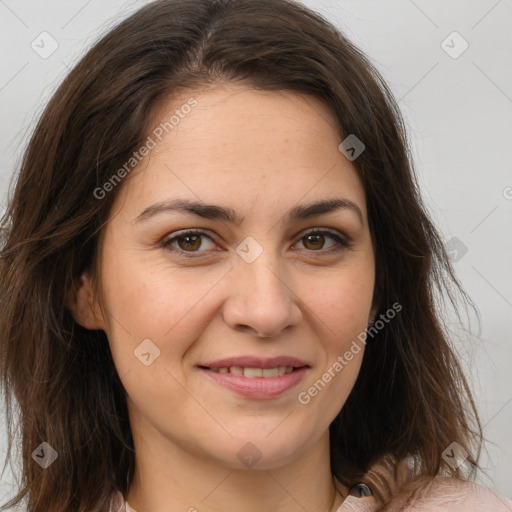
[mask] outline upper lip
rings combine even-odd
[[[214,369],[234,367],[253,368],[260,368],[265,369],[279,367],[279,366],[300,368],[299,367],[309,366],[307,363],[295,357],[287,356],[279,356],[268,358],[264,358],[256,356],[241,356],[239,357],[232,357],[205,363],[197,366]]]

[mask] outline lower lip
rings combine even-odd
[[[209,369],[199,368],[202,372],[222,386],[231,390],[242,396],[260,399],[270,398],[278,396],[296,386],[302,379],[307,371],[308,367],[302,367],[282,376],[274,377],[258,377],[252,378],[226,373],[215,372]]]

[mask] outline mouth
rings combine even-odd
[[[253,399],[270,399],[283,395],[297,385],[305,376],[311,366],[298,359],[289,357],[280,357],[265,359],[250,357],[239,357],[216,361],[211,363],[196,366],[205,376],[218,385],[240,396]]]
[[[310,366],[307,362],[292,356],[288,356],[284,355],[264,358],[260,356],[246,355],[248,356],[238,356],[225,358],[214,361],[207,361],[200,363],[199,367],[222,373],[229,373],[251,377],[267,377],[283,375],[297,369]],[[265,373],[260,376],[261,370]],[[247,369],[247,375],[244,374]]]
[[[207,370],[221,374],[228,374],[246,377],[247,378],[273,378],[282,376],[304,368],[308,368],[308,365],[294,367],[292,366],[278,366],[269,368],[247,367],[236,366],[212,368],[205,366],[199,366],[200,369]]]

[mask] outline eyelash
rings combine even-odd
[[[308,236],[321,234],[330,236],[334,240],[335,240],[339,246],[325,250],[321,249],[316,251],[315,250],[305,250],[312,253],[321,253],[320,256],[323,255],[335,253],[350,249],[352,245],[350,241],[343,237],[335,231],[325,228],[313,228],[301,236],[298,240],[299,241]],[[206,251],[186,251],[170,246],[175,241],[190,235],[202,235],[216,243],[206,230],[198,229],[181,232],[174,236],[163,241],[162,245],[165,249],[183,256],[187,258],[194,258],[201,257],[200,252],[208,252]]]

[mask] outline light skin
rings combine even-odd
[[[113,205],[111,219],[104,229],[99,296],[95,296],[88,272],[79,277],[77,296],[68,304],[77,322],[89,329],[103,329],[107,334],[116,367],[126,392],[136,454],[136,472],[126,499],[137,512],[198,511],[335,511],[349,492],[343,485],[335,495],[330,467],[328,427],[344,404],[357,378],[364,350],[360,351],[306,406],[299,402],[298,394],[309,389],[351,345],[373,317],[372,301],[375,279],[375,259],[368,223],[364,189],[353,164],[337,149],[341,141],[330,109],[314,97],[288,92],[267,92],[229,84],[208,90],[180,91],[161,106],[154,120],[155,126],[192,97],[199,103],[163,138],[121,187]],[[209,379],[197,366],[208,361],[244,355],[299,357],[310,366],[297,386],[271,399],[255,399],[241,396]],[[202,218],[185,212],[167,211],[136,220],[144,210],[158,202],[179,198],[230,208],[243,219],[241,223]],[[300,220],[287,221],[287,214],[295,207],[326,199],[342,199],[355,205]],[[133,353],[145,338],[157,347],[161,354],[147,367]],[[249,264],[235,249],[249,236],[263,252]],[[236,455],[250,442],[261,458],[251,467]],[[174,239],[170,249],[162,244],[186,229],[208,231],[197,239]],[[308,237],[313,228],[326,228],[350,242],[348,249],[326,233]]]

